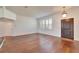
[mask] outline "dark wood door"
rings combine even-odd
[[[72,39],[74,39],[74,19],[72,18],[68,18],[70,19],[65,19],[61,20],[61,37]]]

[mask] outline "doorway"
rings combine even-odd
[[[74,40],[74,18],[70,18],[68,19],[62,19],[61,22],[61,37],[70,39]]]

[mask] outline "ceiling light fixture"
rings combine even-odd
[[[63,18],[67,17],[67,13],[65,5],[63,8],[62,16]]]

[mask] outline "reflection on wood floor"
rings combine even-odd
[[[74,52],[78,53],[79,51],[79,42],[77,41],[68,39],[56,37],[43,34],[39,34],[38,33],[34,34],[20,36],[12,37],[6,37],[6,42],[5,40],[4,44],[2,48],[0,48],[0,52],[4,52],[17,53],[17,52],[20,53],[56,53],[54,52],[59,53],[74,53]]]

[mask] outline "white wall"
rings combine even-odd
[[[36,33],[37,32],[37,28],[35,27],[37,27],[36,23],[36,19],[29,17],[17,15],[16,17],[16,21],[15,21],[13,26],[12,35],[16,36],[21,35],[27,34]]]
[[[17,15],[16,18],[17,19],[13,22],[14,21],[10,22],[6,22],[0,21],[0,37],[5,36],[11,36],[11,35],[15,36],[28,34],[35,33],[37,32],[37,28],[36,19],[29,17]]]
[[[79,41],[79,8],[77,7],[75,7],[70,10],[69,11],[69,15],[67,16],[72,17],[74,18],[74,39]]]
[[[42,33],[51,35],[61,37],[61,21],[62,17],[60,11],[59,13],[55,13],[57,14],[52,15],[53,23],[53,29],[51,30],[45,31],[47,30],[40,30],[39,28],[39,33]],[[74,40],[79,40],[79,8],[78,7],[74,7],[70,9],[69,8],[67,18],[74,18]]]
[[[52,29],[50,30],[43,29],[43,30],[38,28],[38,32],[41,33],[51,35],[60,37],[61,35],[61,31],[60,27],[61,29],[60,19],[61,15],[60,17],[60,13],[59,13],[52,15],[52,21],[53,25],[52,23]],[[49,17],[48,15],[47,19]],[[37,19],[37,21],[38,21],[38,20]],[[38,26],[39,26],[39,25],[38,24]]]
[[[4,34],[4,22],[0,22],[0,36],[1,38]]]
[[[12,27],[12,23],[10,22],[6,22],[0,21],[0,37],[5,36],[10,36],[11,34]]]

